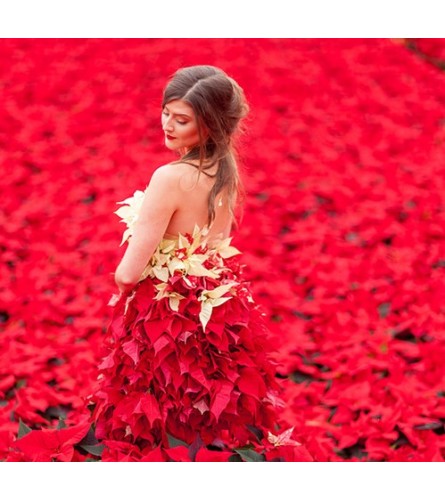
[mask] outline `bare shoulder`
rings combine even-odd
[[[156,168],[153,172],[148,185],[147,184],[147,189],[153,190],[154,189],[164,189],[171,190],[177,188],[179,185],[180,173],[176,167],[176,165],[170,163],[170,164],[163,165]]]
[[[206,176],[200,175],[198,165],[194,165],[186,162],[178,162],[176,163],[172,163],[159,167],[155,172],[157,177],[164,180],[164,182],[169,182],[171,188],[175,188],[184,193],[188,193],[196,187],[197,187],[201,176],[201,185],[204,186],[206,182]]]
[[[161,180],[167,181],[177,179],[180,175],[180,169],[178,169],[178,164],[169,163],[164,165],[157,167],[154,171],[152,175],[152,179]]]

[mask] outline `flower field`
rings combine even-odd
[[[94,458],[94,445],[74,446],[86,435],[88,411],[83,401],[93,390],[111,311],[107,304],[116,287],[112,275],[125,249],[120,246],[123,228],[115,214],[117,203],[146,186],[155,168],[176,158],[164,147],[160,119],[161,93],[168,77],[179,67],[197,64],[219,65],[243,87],[252,109],[240,145],[242,175],[247,193],[242,224],[233,234],[233,244],[241,250],[255,300],[262,306],[276,347],[280,382],[286,404],[282,418],[317,461],[444,461],[445,448],[445,39],[3,39],[0,57],[0,155],[2,206],[0,213],[1,279],[0,286],[0,461],[58,460],[81,461]],[[21,446],[19,438],[31,429],[55,429],[62,421],[67,427],[61,432],[36,434]]]

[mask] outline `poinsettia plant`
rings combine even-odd
[[[262,306],[272,336],[284,404],[277,436],[294,426],[291,438],[303,446],[273,445],[266,436],[253,439],[254,448],[236,451],[194,446],[194,461],[257,458],[299,460],[298,450],[306,449],[318,461],[443,461],[445,445],[444,311],[443,306],[445,262],[443,169],[445,75],[437,61],[443,60],[444,40],[414,39],[415,47],[390,39],[213,39],[187,40],[161,39],[3,40],[0,59],[1,97],[0,129],[2,174],[1,257],[4,271],[0,286],[0,460],[186,460],[191,445],[172,445],[168,451],[156,448],[143,454],[128,443],[110,440],[98,456],[83,448],[98,446],[84,422],[86,398],[94,391],[106,329],[113,311],[106,305],[114,288],[112,277],[124,239],[114,213],[115,203],[147,184],[154,167],[172,160],[171,153],[163,147],[157,107],[153,102],[176,67],[200,63],[209,56],[244,87],[252,112],[247,135],[240,146],[242,174],[248,192],[241,226],[233,233],[255,301]],[[181,273],[181,265],[206,266],[198,259],[187,263],[187,241],[163,269],[155,270],[163,284],[155,293],[171,294],[166,277]],[[75,434],[54,432],[61,419]],[[233,299],[213,308],[209,324]],[[122,206],[118,211],[132,225],[132,212]],[[171,295],[170,308],[180,307],[182,297]],[[230,288],[219,297],[205,296],[211,301],[231,296]],[[125,349],[134,355],[132,344]]]

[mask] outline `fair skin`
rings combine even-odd
[[[162,126],[165,136],[165,143],[166,147],[172,150],[186,151],[199,143],[199,136],[197,124],[194,111],[189,104],[181,100],[175,100],[166,104],[163,109],[161,118]]]
[[[116,270],[114,278],[121,294],[129,294],[136,284],[150,258],[163,237],[176,236],[180,233],[192,233],[196,223],[201,229],[207,222],[208,195],[215,180],[204,175],[199,176],[196,168],[185,163],[167,164],[156,169],[145,192],[145,196],[138,219],[124,255]],[[167,104],[162,113],[162,127],[166,136],[165,143],[170,150],[185,151],[199,143],[199,138],[196,119],[192,108],[185,102],[177,100]],[[209,233],[209,239],[220,237],[229,237],[232,222],[227,203],[226,193],[220,193],[217,198],[215,219]],[[216,166],[208,171],[213,174],[216,170]]]

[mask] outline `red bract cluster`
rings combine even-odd
[[[100,459],[100,451],[86,423],[89,411],[85,403],[95,386],[107,328],[113,316],[107,300],[116,289],[111,275],[122,256],[122,228],[114,214],[117,201],[146,186],[154,168],[174,158],[164,147],[160,122],[160,95],[168,77],[179,67],[207,63],[222,67],[244,88],[252,109],[240,147],[247,197],[242,224],[233,236],[255,299],[265,311],[279,362],[278,384],[282,387],[286,405],[281,414],[282,424],[295,429],[291,436],[306,447],[278,446],[260,455],[265,459],[336,461],[442,461],[445,455],[445,312],[443,304],[445,289],[445,161],[445,73],[418,52],[443,59],[445,42],[416,40],[416,52],[405,42],[388,40],[270,39],[155,39],[29,40],[3,40],[0,61],[0,150],[2,204],[0,241],[3,273],[0,290],[0,459],[11,461],[42,460],[79,461]],[[117,440],[110,460],[228,461],[229,453],[200,447],[193,453],[179,442],[167,451],[158,449],[137,455],[129,443]],[[252,450],[240,450],[240,460],[260,459]],[[129,363],[135,351],[128,345]]]
[[[156,447],[166,459],[182,450],[190,461],[202,447],[217,446],[224,456],[232,450],[249,448],[256,453],[255,449],[279,423],[279,417],[274,410],[282,405],[277,393],[278,385],[275,379],[274,365],[267,360],[266,353],[272,351],[261,311],[255,306],[242,277],[238,251],[225,240],[218,245],[209,247],[202,239],[203,233],[196,227],[193,236],[188,234],[173,240],[164,239],[150,261],[148,279],[142,279],[129,295],[113,298],[114,311],[103,360],[99,366],[98,386],[91,398],[96,437],[108,447],[101,459],[121,460],[122,442],[126,441],[127,458],[140,459],[151,455]],[[183,443],[182,448],[170,451],[172,438]]]

